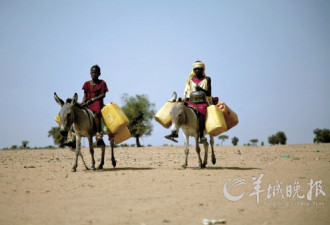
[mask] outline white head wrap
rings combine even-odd
[[[189,83],[189,81],[192,77],[196,76],[195,72],[194,71],[195,68],[203,68],[203,77],[205,77],[206,76],[205,71],[205,65],[204,63],[200,61],[197,61],[193,64],[192,69],[193,69],[189,76],[187,80],[187,83]]]
[[[193,65],[193,69],[198,68],[203,68],[205,71],[205,64],[204,63],[200,61],[196,61]]]
[[[186,85],[184,95],[185,97],[189,97],[191,91],[192,91],[189,82],[190,84],[190,80],[195,76],[196,76],[195,72],[194,71],[195,68],[203,68],[203,75],[204,79],[206,77],[205,70],[205,65],[204,63],[200,61],[196,61],[193,65],[192,67],[192,71],[186,81]]]

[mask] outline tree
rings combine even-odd
[[[25,149],[27,148],[29,141],[25,140],[23,141],[22,142],[22,148]]]
[[[279,144],[284,145],[286,144],[287,138],[284,132],[280,131],[278,132],[277,132],[276,136],[277,136],[279,140]]]
[[[249,141],[253,144],[252,145],[256,146],[258,142],[258,139],[252,139]]]
[[[279,142],[278,137],[276,135],[272,135],[268,137],[268,140],[269,144],[274,145],[278,144]]]
[[[239,141],[238,137],[234,136],[232,139],[232,143],[234,147],[235,146],[237,145]]]
[[[277,132],[275,135],[272,135],[268,137],[268,141],[271,145],[280,144],[285,145],[287,140],[287,138],[284,132],[282,131]]]
[[[227,135],[221,135],[217,137],[219,138],[218,139],[222,140],[221,142],[221,146],[222,144],[225,140],[229,138]]]
[[[66,140],[66,138],[61,135],[60,132],[60,128],[59,126],[57,127],[52,127],[51,130],[48,131],[48,137],[53,137],[54,143],[56,145],[60,147],[61,148],[65,147],[64,146],[64,144]]]
[[[330,143],[330,130],[328,129],[316,129],[312,132],[315,134],[314,143]]]
[[[125,93],[122,97],[122,100],[125,104],[122,108],[123,111],[128,118],[130,122],[128,126],[132,136],[136,138],[136,146],[141,147],[139,138],[143,136],[150,136],[153,129],[152,122],[155,112],[153,103],[150,103],[146,95],[136,95],[135,97],[129,96]]]

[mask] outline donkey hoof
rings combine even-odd
[[[116,160],[112,160],[112,164],[115,169],[116,166]]]
[[[76,172],[76,168],[72,168],[71,171],[72,172]]]
[[[95,171],[95,167],[93,165],[91,168],[92,171]]]
[[[181,166],[182,169],[186,169],[187,168],[187,164],[186,166],[185,164]]]
[[[204,162],[201,166],[201,168],[206,168],[206,164]]]
[[[98,170],[102,170],[103,169],[103,165],[99,165],[98,168]]]
[[[212,158],[212,164],[216,164],[216,158]]]

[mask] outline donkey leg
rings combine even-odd
[[[216,164],[216,158],[214,152],[214,137],[212,136],[210,136],[210,141],[212,156],[212,164]]]
[[[189,136],[185,135],[184,136],[184,143],[185,147],[184,151],[185,155],[185,161],[183,165],[182,164],[182,168],[186,169],[185,168],[187,167],[188,163],[189,146]]]
[[[78,164],[78,155],[82,154],[80,153],[81,143],[81,137],[80,135],[76,135],[76,142],[75,157],[75,161],[71,171],[73,172],[77,172],[76,171]]]
[[[112,164],[115,169],[116,166],[116,162],[114,154],[114,140],[112,139],[110,140],[111,152],[111,158]]]
[[[202,164],[202,160],[200,154],[199,139],[198,141],[199,137],[197,137],[199,136],[195,137],[196,146],[196,150],[198,157],[199,164],[199,168],[203,168]]]
[[[203,160],[202,168],[205,168],[207,164],[208,158],[208,148],[209,144],[208,144],[207,140],[204,140],[203,144],[204,148],[204,162]]]
[[[82,160],[86,170],[90,170],[89,169],[86,164],[85,162],[82,154],[80,150],[79,152],[79,156],[80,156]]]
[[[105,146],[103,143],[101,146],[101,161],[98,167],[98,169],[103,169],[104,162],[105,152]]]
[[[95,165],[94,152],[93,145],[92,136],[89,136],[88,139],[89,145],[89,149],[91,156],[91,164],[92,162],[91,170],[95,170]]]

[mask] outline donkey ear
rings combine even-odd
[[[64,103],[64,101],[57,96],[56,92],[54,92],[54,97],[56,102],[62,107]]]
[[[71,105],[73,105],[77,103],[78,98],[78,94],[76,93],[75,93],[72,100]]]
[[[177,97],[177,93],[174,91],[172,95],[172,99],[171,100],[172,102],[176,102]]]

